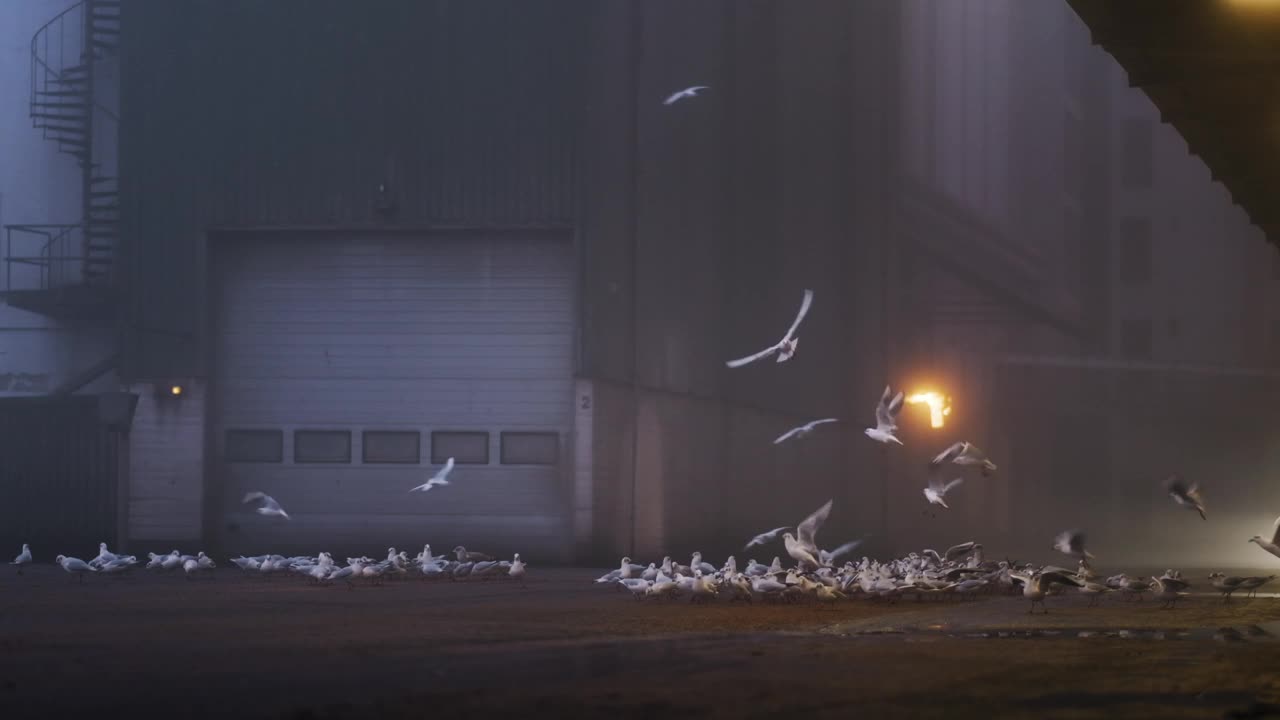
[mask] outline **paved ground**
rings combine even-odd
[[[527,589],[500,582],[403,582],[355,589],[312,587],[294,578],[248,579],[223,569],[217,581],[192,582],[178,576],[92,577],[82,586],[48,565],[19,577],[0,566],[0,717],[182,717],[372,718],[445,717],[761,717],[800,711],[807,717],[948,718],[1217,718],[1280,698],[1280,598],[1223,603],[1201,596],[1174,610],[1114,599],[1099,608],[1086,608],[1079,597],[1050,599],[1050,614],[1030,616],[1020,598],[988,598],[965,603],[855,601],[829,607],[638,602],[589,582],[600,570],[536,570]]]

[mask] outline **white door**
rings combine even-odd
[[[383,558],[389,545],[416,553],[425,542],[438,554],[460,544],[479,551],[553,560],[567,559],[569,543],[567,468],[572,409],[573,261],[570,241],[545,236],[367,237],[253,235],[215,245],[214,478],[221,491],[220,537],[225,550],[236,553],[364,553]],[[290,520],[260,516],[240,501],[249,490],[272,495],[290,515]],[[451,455],[457,460],[449,485],[411,494]]]

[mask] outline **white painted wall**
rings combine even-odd
[[[64,9],[74,4],[74,0],[5,0],[0,3],[0,224],[36,224],[77,222],[80,214],[79,171],[73,158],[58,152],[55,144],[43,139],[29,117],[30,45],[34,32]],[[73,332],[42,316],[0,304],[0,396],[46,393],[64,379],[101,360],[113,345],[112,331]],[[13,276],[8,274],[7,263],[0,263],[0,289],[11,279],[16,287],[24,279],[23,268],[15,267]],[[115,379],[105,377],[84,391],[115,388]],[[4,247],[4,237],[0,234],[0,255],[22,254],[25,249]]]
[[[205,428],[205,384],[189,380],[181,398],[157,397],[155,384],[137,383],[131,389],[140,395],[130,436],[130,468],[128,482],[128,536],[130,540],[192,541],[202,538]]]

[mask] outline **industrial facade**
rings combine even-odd
[[[694,551],[727,555],[724,539],[800,516],[833,496],[832,535],[870,533],[869,550],[901,553],[894,527],[919,512],[919,467],[945,442],[978,436],[1006,471],[965,489],[975,501],[925,534],[940,543],[980,521],[991,545],[1033,542],[1040,529],[1025,516],[1077,473],[1097,470],[1050,440],[1063,428],[1087,427],[1106,411],[1077,406],[1045,418],[1027,389],[1091,387],[1081,364],[1045,375],[1044,358],[1111,358],[1122,345],[1128,302],[1113,277],[1115,234],[1132,231],[1111,199],[1125,142],[1109,65],[1065,4],[722,0],[602,0],[385,3],[377,14],[347,2],[96,2],[119,8],[119,42],[97,62],[119,64],[119,231],[109,292],[91,299],[112,305],[118,382],[140,397],[125,444],[120,541],[157,545],[203,543],[229,552],[312,547],[322,538],[364,553],[431,540],[554,563]],[[884,382],[947,388],[958,409],[941,434],[913,407],[903,423],[921,441],[890,455],[861,436]],[[784,329],[806,287],[817,294],[796,358],[786,366],[723,367]],[[52,316],[71,301],[76,278],[8,295]],[[265,490],[291,509],[289,528],[264,523],[238,501],[248,490]],[[793,447],[768,443],[781,429],[823,415],[848,420]],[[450,455],[459,463],[449,492],[406,493]],[[695,83],[712,87],[694,102],[661,105],[671,91]],[[1061,85],[1032,83],[1048,66],[1060,68]],[[75,314],[86,334],[105,322]]]

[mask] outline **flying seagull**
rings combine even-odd
[[[944,484],[939,481],[932,479],[929,480],[929,486],[922,491],[930,504],[940,505],[945,508],[950,509],[944,500],[945,494],[955,487],[963,483],[963,477],[958,477]]]
[[[781,435],[772,442],[775,444],[779,444],[793,437],[797,439],[803,438],[812,432],[818,425],[828,423],[837,422],[838,418],[825,418],[810,422],[792,429]]]
[[[1069,530],[1061,533],[1055,538],[1054,545],[1054,549],[1060,552],[1074,557],[1093,558],[1094,556],[1085,549],[1085,536],[1081,531],[1075,530]]]
[[[777,353],[776,362],[781,363],[791,358],[797,350],[798,338],[794,336],[799,326],[811,307],[813,296],[813,291],[806,288],[800,310],[791,327],[780,342],[753,355],[725,362],[729,368],[735,368],[743,366]]]
[[[897,429],[896,418],[902,408],[904,396],[901,391],[890,399],[891,388],[887,384],[875,409],[876,427],[864,429],[865,434],[872,439],[885,444],[892,443],[903,444],[894,433]]]
[[[674,93],[664,100],[663,104],[669,106],[685,98],[693,98],[697,96],[700,91],[709,89],[709,86],[693,86]]]
[[[832,505],[833,500],[828,500],[825,504],[800,523],[796,528],[796,536],[788,532],[784,534],[784,544],[788,554],[799,563],[809,569],[815,569],[820,566],[819,558],[820,552],[816,544],[816,533],[828,518]]]
[[[861,545],[865,539],[858,539],[843,544],[832,551],[820,550],[818,554],[818,558],[823,565],[830,567],[842,556],[847,554]]]
[[[763,545],[776,539],[780,533],[789,529],[789,526],[783,526],[757,535],[750,540],[743,549],[745,551],[757,545]]]
[[[983,477],[988,476],[997,469],[996,465],[988,459],[982,451],[974,445],[965,441],[958,441],[943,451],[930,462],[931,468],[935,468],[944,463],[949,462],[963,466],[981,466]]]
[[[449,457],[443,467],[425,483],[419,486],[412,488],[410,492],[417,491],[421,491],[425,492],[430,490],[435,486],[439,485],[441,486],[451,484],[447,479],[454,466],[455,462],[454,457]]]
[[[1172,499],[1178,504],[1188,508],[1196,510],[1203,519],[1207,520],[1202,497],[1199,491],[1198,483],[1187,484],[1179,474],[1173,474],[1167,479],[1165,484],[1166,490]]]
[[[288,515],[274,498],[259,491],[254,491],[246,494],[241,503],[249,503],[258,500],[262,500],[264,504],[255,511],[263,516],[274,516],[281,517],[287,520],[290,519]]]
[[[1271,538],[1269,541],[1260,535],[1256,535],[1250,538],[1250,542],[1255,542],[1263,549],[1279,558],[1280,556],[1280,517],[1278,517],[1273,525],[1271,533]]]

